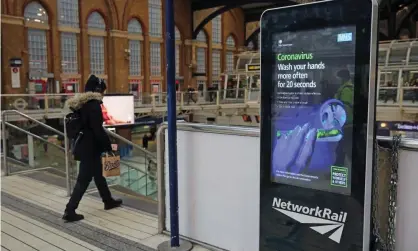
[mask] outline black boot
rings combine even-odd
[[[62,218],[65,222],[74,222],[79,221],[84,219],[84,216],[80,214],[78,214],[74,211],[75,212],[68,212],[66,210]]]
[[[104,203],[104,210],[110,210],[121,206],[122,204],[122,200],[120,199],[113,199],[109,201]]]

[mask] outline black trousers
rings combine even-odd
[[[69,201],[66,207],[66,212],[73,212],[77,209],[79,204],[91,181],[94,177],[95,184],[104,203],[108,202],[112,200],[111,194],[106,181],[102,174],[102,167],[101,156],[92,156],[88,158],[80,160],[80,164],[79,173],[77,179],[73,192]]]

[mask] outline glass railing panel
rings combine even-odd
[[[113,134],[109,135],[113,144],[117,146],[117,153],[120,157],[121,161],[120,162],[121,173],[120,176],[116,177],[107,178],[109,185],[117,185],[130,190],[133,192],[146,196],[147,196],[146,190],[144,191],[143,187],[148,185],[150,182],[148,176],[150,163],[156,163],[155,159],[156,159],[155,155],[147,151],[146,151],[135,145],[129,144],[118,138]]]
[[[249,90],[248,97],[248,101],[251,102],[259,102],[260,100],[261,95],[261,91],[260,88],[252,88]]]
[[[19,95],[11,94],[1,95],[2,110],[10,110],[31,111],[51,109],[62,109],[67,99],[71,98],[75,94],[17,94]]]
[[[217,101],[217,99],[218,91],[216,90],[210,91],[198,91],[197,94],[197,98],[195,104],[204,105],[215,105]]]
[[[157,193],[158,189],[157,188],[157,166],[156,162],[149,162],[148,165],[147,181],[146,186],[146,192],[147,196],[151,196]],[[154,200],[154,197],[150,197],[153,198]]]
[[[185,91],[183,94],[183,105],[185,106],[197,104],[197,102],[199,99],[199,98],[203,99],[204,96],[203,95],[205,93],[201,92],[193,91],[194,92]],[[201,94],[202,96],[200,97]]]
[[[229,89],[220,91],[221,95],[220,105],[221,104],[225,104],[244,103],[245,101],[246,93],[248,93],[248,91],[246,89],[242,88],[240,89]]]
[[[409,60],[409,65],[418,65],[418,42],[417,40],[411,48]]]
[[[45,108],[45,96],[43,95],[24,95],[4,94],[6,95],[1,95],[2,109],[3,110],[22,110],[29,111],[44,110]]]
[[[166,106],[167,104],[167,93],[164,93],[160,92],[162,93],[157,93],[153,94],[153,95],[155,102],[155,106],[159,107],[162,106]]]
[[[9,160],[8,163],[10,173],[50,168],[60,172],[65,178],[65,157],[64,144],[61,137],[52,133],[47,134],[39,133],[36,127],[29,128],[25,121],[19,121],[17,122],[7,122],[11,124],[6,124],[6,138],[7,156]],[[34,135],[28,135],[24,130],[28,131]]]
[[[380,105],[399,105],[398,88],[399,71],[383,71],[385,72],[380,72],[380,80],[378,84],[379,84],[378,100],[377,104]]]
[[[152,100],[153,100],[151,95],[148,93],[142,93],[142,97],[138,99],[137,98],[136,105],[138,105],[138,107],[147,107],[152,106]]]
[[[143,174],[142,177],[136,179],[132,179],[128,185],[127,183],[127,188],[128,188],[134,192],[142,195],[147,196],[146,191],[143,191],[142,188],[143,187],[147,184],[147,175],[145,174]]]
[[[416,87],[404,87],[402,88],[403,94],[403,100],[402,105],[405,106],[418,106],[418,86]]]
[[[398,92],[398,91],[397,87],[381,87],[379,90],[378,96],[378,100],[377,104],[380,105],[399,105]]]
[[[401,47],[399,48],[391,48],[388,61],[388,65],[404,65],[406,64],[406,60],[408,49],[408,47]]]
[[[155,95],[159,95],[163,98],[162,99],[163,102],[158,105],[166,105],[168,100],[168,93],[166,92],[162,92],[161,94],[157,94]],[[181,104],[182,96],[182,92],[178,91],[176,91],[176,105],[180,106],[179,105]]]
[[[47,99],[47,105],[48,109],[60,109],[64,108],[65,104],[65,102],[69,99],[75,95],[73,94],[49,94],[45,96],[45,99]]]
[[[405,106],[417,106],[418,104],[418,69],[416,70],[403,70],[402,73],[401,83],[400,84],[402,88],[402,105]]]
[[[378,64],[382,66],[386,65],[387,49],[382,49],[384,50],[379,50],[378,59]]]

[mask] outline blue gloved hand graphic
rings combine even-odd
[[[287,135],[281,135],[276,144],[273,154],[273,172],[282,171],[289,171],[293,173],[298,173],[306,167],[313,153],[314,147],[316,140],[317,130],[313,128],[310,128],[309,124],[305,124],[302,128],[300,126],[296,126],[294,130],[290,131]]]

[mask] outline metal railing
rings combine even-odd
[[[204,106],[218,106],[228,104],[241,104],[258,102],[260,98],[260,88],[240,88],[238,89],[226,89],[218,90],[196,91],[180,91],[176,93],[177,106],[182,109]],[[41,112],[47,114],[61,113],[66,100],[77,94],[3,94],[0,96],[3,105],[3,109],[12,110],[19,110],[24,111],[27,113],[37,113]],[[144,93],[134,97],[134,105],[135,109],[147,108],[155,110],[159,110],[165,108],[167,104],[167,92],[160,92],[158,93]]]
[[[77,166],[73,164],[71,154],[69,150],[69,141],[66,135],[66,127],[64,122],[64,132],[55,129],[21,112],[13,110],[2,111],[2,117],[1,121],[2,127],[3,152],[2,156],[3,160],[2,167],[2,172],[5,176],[11,174],[8,163],[9,161],[7,142],[6,128],[10,128],[33,138],[47,145],[51,145],[64,153],[65,165],[65,175],[67,195],[68,197],[71,193],[72,189],[72,174],[77,171],[73,169]],[[39,126],[63,138],[65,142],[64,147],[50,142],[42,137],[24,129],[11,123],[7,122],[7,115],[16,115],[30,121]],[[148,171],[150,170],[149,165],[153,164],[155,167],[157,163],[155,155],[147,150],[126,139],[115,133],[105,129],[108,135],[122,143],[131,147],[140,152],[146,161],[144,163],[145,169],[143,170],[136,166],[139,163],[130,164],[129,168],[137,171],[143,174],[138,179],[145,177],[149,179],[149,177],[154,176]],[[29,170],[30,172],[42,170],[47,168],[44,167],[40,168],[36,168]],[[16,172],[12,174],[23,173],[21,172]],[[128,165],[125,162],[124,165]]]

